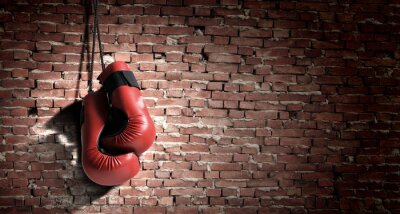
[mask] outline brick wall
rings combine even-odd
[[[83,45],[88,38],[85,13],[91,7],[80,0],[43,0],[13,1],[1,0],[0,21],[0,110],[1,114],[0,175],[0,212],[43,213],[69,212],[140,213],[313,213],[400,213],[400,133],[400,60],[400,2],[396,0],[254,1],[220,0],[102,0],[99,7],[101,34],[107,61],[114,59],[128,62],[141,84],[146,102],[157,127],[157,138],[153,147],[141,156],[142,170],[135,178],[117,188],[101,187],[91,182],[82,171],[79,148],[79,101],[86,95],[91,74],[87,72],[87,51],[90,47]],[[97,54],[94,78],[101,72]],[[100,88],[96,80],[93,88]]]

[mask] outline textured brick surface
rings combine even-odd
[[[92,75],[87,72],[89,59],[85,43],[85,14],[90,8],[84,1],[46,0],[12,1],[0,0],[0,116],[0,212],[43,213],[73,212],[78,213],[280,213],[400,213],[400,114],[400,21],[398,0],[338,1],[331,0],[319,1],[162,0],[117,0],[99,1],[100,29],[107,61],[113,58],[129,63],[143,89],[143,95],[157,127],[157,138],[154,146],[140,157],[142,169],[136,177],[116,188],[101,187],[89,181],[82,171],[79,148],[79,101],[86,95]],[[94,79],[100,72],[99,58],[96,54]],[[93,87],[98,90],[100,84],[94,80]]]

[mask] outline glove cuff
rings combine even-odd
[[[104,71],[99,75],[98,80],[99,80],[101,84],[105,84],[104,83],[108,78],[111,74],[121,71],[128,71],[130,70],[129,66],[125,63],[120,61],[115,61],[106,67]]]
[[[110,98],[112,94],[115,89],[116,89],[120,86],[126,85],[131,87],[135,87],[139,89],[140,91],[140,88],[134,75],[130,70],[129,72],[129,68],[127,64],[123,62],[117,61],[107,66],[107,68],[100,74],[98,78],[103,86],[103,88],[108,94]]]
[[[140,91],[140,88],[136,80],[136,79],[131,71],[118,71],[118,72],[111,74],[105,81],[103,85],[104,89],[111,95],[114,90],[120,86],[125,85],[127,85],[131,87],[135,87],[139,89]]]

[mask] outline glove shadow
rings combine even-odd
[[[66,188],[66,198],[68,198],[67,202],[73,202],[70,204],[66,204],[68,209],[75,209],[87,205],[106,194],[113,187],[105,186],[100,186],[89,179],[84,172],[82,167],[81,154],[82,146],[81,148],[80,125],[80,114],[82,102],[80,101],[65,107],[45,124],[45,128],[54,131],[54,135],[55,143],[63,145],[63,150],[64,154],[60,154],[60,157],[65,157],[60,160],[55,160],[58,162],[62,162],[63,166],[63,174],[66,174],[62,178],[64,181],[64,185]]]

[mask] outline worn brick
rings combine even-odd
[[[107,65],[111,59],[127,62],[138,80],[143,98],[156,125],[157,138],[151,148],[140,156],[140,169],[138,174],[126,182],[113,188],[97,185],[85,176],[79,155],[79,116],[80,100],[87,95],[90,77],[95,91],[102,87],[96,79],[102,70],[97,46],[93,74],[89,72],[91,41],[93,14],[85,15],[91,9],[78,1],[32,0],[28,4],[7,0],[0,17],[3,22],[0,44],[0,130],[1,138],[0,205],[5,213],[293,213],[352,213],[372,211],[378,213],[396,212],[399,208],[397,198],[400,179],[398,175],[399,119],[399,49],[397,1],[347,1],[343,4],[319,1],[306,1],[170,0],[117,0],[99,4],[100,32]]]

